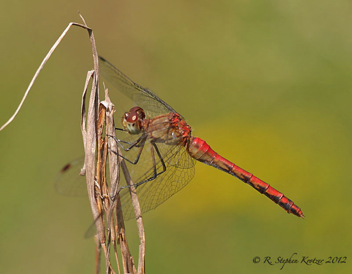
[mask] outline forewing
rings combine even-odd
[[[87,195],[87,188],[85,180],[85,176],[80,175],[81,170],[84,164],[84,156],[69,163],[62,168],[55,181],[55,188],[56,192],[62,195],[69,196],[83,196]]]
[[[162,158],[166,166],[166,171],[158,176],[153,180],[145,183],[137,187],[136,190],[142,213],[144,213],[157,207],[183,188],[190,182],[194,175],[195,171],[194,167],[196,161],[190,157],[184,147],[180,146],[170,146],[163,144],[156,144],[159,150]],[[147,142],[143,150],[140,162],[136,165],[126,163],[134,184],[141,182],[154,176],[154,168],[150,165],[146,165],[146,163],[150,164],[152,162],[150,148],[151,144]],[[123,216],[126,221],[135,217],[134,209],[132,203],[129,188],[123,188],[119,193],[121,201]],[[94,221],[84,236],[87,238],[95,235],[96,231]],[[156,168],[158,173],[164,169],[160,158],[156,158]],[[126,186],[125,178],[121,175],[120,180],[120,186]]]
[[[158,115],[171,112],[176,112],[174,109],[162,100],[148,89],[144,88],[133,81],[124,74],[118,69],[105,59],[99,55],[100,65],[100,69],[101,73],[108,81],[112,85],[118,90],[132,100],[138,106],[142,108],[152,117],[158,116]]]
[[[195,170],[194,168],[195,160],[189,156],[184,147],[180,146],[169,146],[168,150],[165,148],[159,150],[163,151],[167,151],[167,153],[161,153],[166,166],[166,171],[158,176],[153,180],[144,183],[140,185],[136,189],[141,208],[142,213],[144,213],[155,208],[164,202],[188,184],[193,177]],[[130,219],[134,217],[134,212],[130,196],[128,189],[123,189],[120,193],[121,200],[124,218],[126,220]],[[153,167],[132,183],[137,184],[149,178],[152,178],[154,174],[154,169]],[[158,161],[156,165],[158,173],[163,170],[162,161]]]

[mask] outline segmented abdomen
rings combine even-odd
[[[230,174],[238,178],[269,198],[289,213],[291,213],[299,217],[304,218],[304,215],[301,209],[296,205],[282,193],[278,191],[265,182],[254,176],[250,173],[237,166],[233,163],[222,157],[213,150],[210,147],[205,141],[197,137],[192,137],[189,142],[187,146],[188,153],[194,158],[199,161],[207,164],[217,168]]]

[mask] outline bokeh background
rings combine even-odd
[[[184,116],[192,127],[194,134],[206,140],[216,151],[280,190],[302,208],[306,220],[287,214],[279,207],[240,181],[209,166],[197,164],[195,177],[188,186],[157,209],[144,215],[146,234],[146,270],[150,273],[351,273],[351,203],[352,97],[352,7],[350,1],[163,1],[159,0],[141,1],[33,1],[3,1],[0,5],[1,38],[0,73],[1,77],[0,124],[4,123],[14,112],[39,64],[69,22],[81,22],[76,11],[81,12],[94,31],[99,53],[140,84],[150,88]],[[94,240],[82,237],[92,220],[88,199],[59,196],[53,187],[56,174],[65,163],[83,154],[80,130],[80,100],[86,74],[92,67],[91,48],[86,30],[73,28],[51,58],[40,75],[21,111],[13,123],[0,133],[0,273],[94,273]],[[295,253],[294,258],[324,259],[347,256],[347,263],[315,265],[296,264],[274,265],[263,264],[264,257],[270,256],[274,262],[278,257],[288,258]],[[130,246],[136,257],[138,249],[138,239],[134,222],[129,220],[127,227]],[[252,263],[255,256],[262,258],[260,263]],[[111,98],[117,100],[118,93]]]

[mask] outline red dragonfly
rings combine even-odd
[[[191,128],[180,114],[149,90],[135,83],[105,59],[99,56],[101,73],[112,85],[129,98],[133,100],[136,105],[123,115],[122,120],[123,129],[117,132],[122,134],[121,138],[117,135],[116,141],[125,153],[121,156],[131,164],[132,173],[141,207],[142,213],[146,212],[157,207],[188,184],[194,175],[194,167],[196,160],[218,169],[238,178],[269,198],[289,213],[304,218],[302,210],[289,199],[268,184],[219,155],[203,139],[191,136]],[[68,164],[62,169],[62,173],[56,185],[59,192],[70,195],[76,195],[85,190],[84,180],[78,183],[71,180],[79,177],[77,169],[84,159],[73,164]],[[125,220],[132,218],[134,214],[125,185],[120,188],[120,195]],[[69,180],[65,174],[73,171],[77,174]]]

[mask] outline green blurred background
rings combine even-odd
[[[305,220],[290,215],[248,186],[228,175],[205,165],[197,164],[195,177],[187,187],[157,209],[144,215],[146,234],[146,273],[351,273],[351,199],[352,185],[350,180],[352,123],[351,101],[352,97],[352,7],[350,1],[162,1],[35,1],[6,1],[1,2],[1,67],[0,125],[4,123],[14,112],[39,64],[69,22],[81,22],[76,11],[81,12],[94,31],[99,53],[141,85],[148,87],[182,114],[193,128],[194,135],[205,139],[216,151],[280,190],[299,205],[306,216]],[[0,273],[94,273],[94,240],[84,240],[84,233],[92,220],[88,200],[56,195],[53,186],[56,174],[65,163],[83,154],[80,130],[80,100],[86,74],[92,67],[91,49],[86,31],[73,27],[42,71],[21,111],[13,123],[0,133],[0,180],[1,184],[0,215]],[[347,263],[318,265],[288,264],[280,271],[282,265],[254,264],[253,257],[290,257],[294,252],[299,260],[304,256],[320,259],[347,256]],[[130,246],[136,257],[138,248],[138,239],[134,221],[129,221],[127,226]]]

